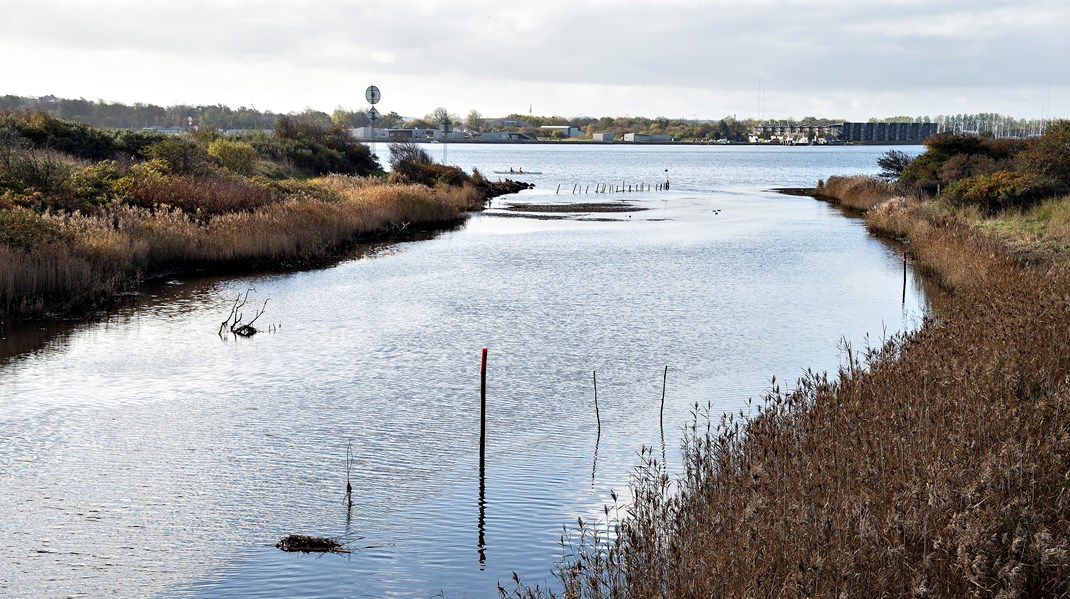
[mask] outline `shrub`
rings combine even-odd
[[[912,160],[903,170],[899,180],[907,185],[930,192],[936,192],[940,187],[958,179],[948,178],[962,173],[964,166],[971,163],[978,167],[987,162],[1007,159],[1018,147],[1017,143],[963,134],[942,134],[928,138],[925,142],[926,152]],[[945,170],[946,164],[955,159],[957,164]],[[972,176],[980,173],[974,172],[967,175]]]
[[[1022,170],[1057,180],[1070,187],[1070,120],[1057,120],[1050,123],[1042,136],[1028,141],[1023,149],[1016,157],[1016,161]]]
[[[962,179],[993,173],[998,170],[996,161],[987,155],[971,154],[958,154],[945,161],[938,171],[938,178],[941,183],[946,185]]]
[[[209,143],[207,148],[208,154],[219,160],[223,167],[236,173],[247,176],[252,175],[258,156],[256,150],[248,142],[220,138]]]
[[[436,164],[425,150],[417,144],[411,143],[394,143],[390,145],[391,159],[391,166],[394,174],[392,178],[398,182],[416,183],[433,187],[437,185],[459,186],[471,182],[471,178],[462,170],[456,167]]]
[[[113,160],[106,160],[89,165],[73,173],[66,183],[66,190],[72,197],[86,203],[89,207],[104,205],[116,194],[117,187],[122,179],[126,174],[126,170]]]
[[[112,158],[116,151],[114,137],[106,131],[75,122],[58,119],[50,116],[43,112],[29,113],[20,113],[8,112],[0,116],[0,130],[12,133],[26,140],[35,148],[46,148],[88,160],[99,160]]]
[[[278,118],[274,135],[260,134],[247,138],[261,157],[291,165],[304,176],[319,176],[334,173],[360,176],[381,173],[381,168],[367,146],[358,142],[350,136],[342,125],[325,125],[306,118],[285,115]]]
[[[170,172],[176,175],[203,176],[211,174],[216,170],[214,160],[207,151],[189,140],[172,137],[155,143],[147,147],[146,152],[153,159],[158,160],[167,165]]]
[[[943,192],[942,197],[955,206],[976,206],[988,215],[1010,208],[1027,208],[1062,192],[1066,186],[1053,179],[1036,174],[1007,171],[999,171],[993,173],[967,178],[952,184]]]
[[[0,188],[6,188],[19,193],[31,193],[35,191],[46,193],[58,193],[70,175],[79,165],[78,161],[53,150],[33,147],[27,140],[13,137],[6,133],[0,133]]]
[[[122,154],[124,158],[129,157],[136,160],[146,160],[151,158],[148,151],[149,147],[159,142],[174,139],[167,134],[151,131],[122,130],[115,133],[115,145],[118,153]]]

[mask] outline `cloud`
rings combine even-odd
[[[1070,85],[1070,70],[1051,68],[1057,57],[1070,55],[1070,42],[1061,30],[1070,19],[1070,6],[1059,0],[971,0],[887,0],[865,3],[846,0],[668,0],[550,0],[530,2],[396,0],[380,3],[323,0],[312,3],[199,0],[181,5],[144,1],[9,0],[0,28],[0,54],[21,57],[0,66],[9,94],[51,86],[117,90],[166,98],[212,92],[232,93],[282,104],[305,98],[299,105],[335,105],[336,97],[372,82],[397,82],[385,97],[439,99],[415,111],[427,112],[449,95],[474,107],[471,90],[478,89],[485,105],[526,105],[520,98],[536,95],[556,98],[552,104],[572,107],[581,98],[591,104],[576,110],[591,114],[623,109],[636,114],[652,114],[693,101],[683,114],[755,105],[759,78],[772,103],[781,97],[822,106],[824,102],[802,98],[867,98],[866,107],[920,96],[953,104],[982,90],[991,97],[1020,96],[1022,91]]]

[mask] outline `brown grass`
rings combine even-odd
[[[412,227],[452,224],[464,218],[466,209],[483,203],[478,191],[471,187],[434,189],[416,185],[384,185],[353,177],[333,176],[318,182],[331,193],[304,196],[279,199],[255,209],[224,213],[205,220],[204,213],[191,214],[176,207],[158,206],[154,209],[116,204],[95,215],[46,213],[34,216],[45,223],[42,229],[63,231],[62,239],[28,249],[0,243],[0,319],[30,317],[53,311],[61,312],[107,302],[113,293],[135,284],[143,273],[156,270],[246,263],[266,265],[323,260],[359,239],[394,234]]]
[[[833,175],[823,184],[819,183],[813,197],[837,203],[845,207],[859,211],[865,211],[895,196],[895,189],[893,185],[872,177],[862,176],[842,177]]]
[[[189,214],[200,214],[210,216],[238,212],[250,212],[283,199],[264,186],[254,184],[245,179],[237,177],[205,176],[176,176],[174,177],[142,178],[137,180],[131,191],[138,204],[145,207],[167,206],[180,209]]]
[[[633,480],[631,503],[607,508],[604,522],[583,524],[563,539],[565,554],[559,573],[566,597],[1042,597],[1070,596],[1070,273],[1022,265],[991,238],[958,221],[902,218],[918,262],[952,292],[952,301],[916,333],[896,336],[881,346],[853,354],[836,375],[807,373],[790,392],[774,385],[752,418],[741,412],[718,417],[696,407],[695,423],[683,441],[684,474],[671,481],[651,452],[646,452]],[[519,585],[508,593],[516,597],[541,596],[546,592]]]

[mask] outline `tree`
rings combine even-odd
[[[477,130],[482,128],[484,120],[480,112],[479,111],[472,109],[464,119],[465,126],[469,129],[475,129]]]
[[[1055,120],[1049,124],[1043,134],[1038,138],[1030,139],[1022,150],[1016,155],[1016,160],[1022,170],[1049,177],[1065,185],[1070,186],[1070,120]]]
[[[877,161],[882,170],[879,176],[887,180],[891,180],[898,179],[909,164],[912,159],[906,154],[896,150],[889,150]]]
[[[452,121],[456,119],[449,119],[450,115],[447,109],[442,106],[435,108],[433,112],[425,118],[432,123],[438,124],[443,122],[444,120],[448,119]]]

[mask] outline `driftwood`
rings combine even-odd
[[[307,553],[311,552],[332,553],[350,553],[350,550],[340,543],[335,539],[327,537],[314,537],[302,535],[292,534],[285,537],[276,544],[276,548],[289,552],[303,552]]]
[[[253,317],[249,322],[243,322],[244,316],[241,311],[248,301],[249,293],[254,289],[250,289],[246,291],[244,296],[239,295],[234,301],[229,315],[221,324],[218,333],[220,337],[224,337],[224,332],[228,330],[231,333],[238,336],[249,337],[257,333],[259,330],[252,326],[255,321],[260,318],[265,311],[268,300],[265,299],[263,304]]]

